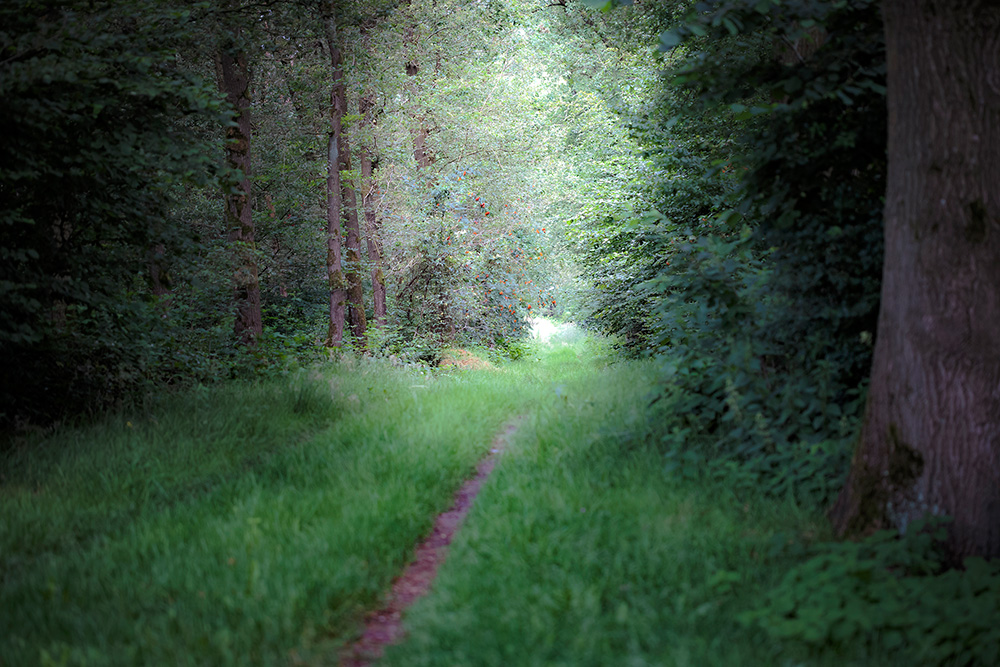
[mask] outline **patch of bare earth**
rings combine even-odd
[[[473,502],[496,465],[498,455],[502,452],[507,439],[517,429],[517,419],[508,423],[495,438],[487,455],[478,463],[475,475],[464,483],[458,491],[450,508],[438,516],[428,537],[417,547],[414,559],[394,582],[385,606],[366,615],[363,634],[356,642],[346,647],[341,655],[340,667],[363,667],[371,664],[382,656],[386,646],[401,641],[405,634],[402,623],[402,615],[414,602],[429,591],[439,567],[447,555],[447,548],[471,508]]]
[[[457,348],[448,348],[443,351],[441,359],[438,365],[441,367],[447,367],[451,366],[463,369],[492,369],[495,367],[487,360],[481,359],[468,350]]]

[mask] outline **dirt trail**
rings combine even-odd
[[[517,428],[520,418],[508,423],[494,439],[488,454],[478,463],[475,475],[464,483],[455,496],[451,507],[437,517],[430,535],[417,547],[414,559],[394,582],[385,606],[366,615],[364,634],[356,642],[346,647],[341,656],[340,667],[365,667],[382,657],[385,646],[399,642],[404,638],[402,615],[414,602],[429,591],[440,565],[447,556],[446,550],[471,507],[474,500],[496,465],[497,458],[504,448],[507,439]]]

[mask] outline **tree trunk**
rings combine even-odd
[[[430,133],[430,129],[426,125],[426,119],[422,114],[414,117],[414,124],[411,131],[414,158],[421,170],[427,169],[433,163],[433,157],[429,152],[426,145],[427,139]]]
[[[345,208],[345,219],[347,255],[346,277],[347,285],[348,319],[353,335],[359,346],[363,347],[367,325],[364,304],[361,258],[360,233],[356,190],[353,184],[341,179],[343,200]],[[349,142],[346,133],[341,132],[339,149],[340,167],[342,172],[350,172],[351,162]]]
[[[335,19],[331,11],[324,19],[327,40],[330,53],[333,84],[331,91],[331,123],[328,141],[327,216],[327,271],[330,294],[329,313],[329,327],[326,343],[327,347],[338,347],[342,345],[347,294],[342,262],[342,235],[341,231],[342,195],[339,148],[341,144],[342,122],[346,105],[342,56],[339,46]]]
[[[415,104],[410,105],[411,111],[410,130],[413,146],[413,156],[420,170],[425,170],[433,163],[433,155],[428,151],[426,143],[431,130],[427,126],[427,119],[425,114],[416,111],[416,101],[419,97],[419,90],[415,80],[419,72],[419,65],[416,61],[412,60],[406,63],[405,69],[407,76],[412,78],[407,86]],[[406,32],[406,40],[407,44],[413,44],[416,38],[412,26]]]
[[[950,0],[885,0],[883,4],[888,57],[889,165],[885,212],[885,258],[880,317],[865,421],[847,484],[830,514],[840,534],[856,534],[887,527],[903,531],[912,520],[931,513],[952,516],[949,543],[954,558],[973,555],[1000,556],[1000,77],[1000,3],[990,0],[957,3]]]
[[[170,287],[171,280],[166,257],[166,245],[162,243],[155,243],[147,252],[146,258],[150,289],[151,293],[155,299],[156,309],[161,318],[165,319],[169,316],[170,304],[172,297]]]
[[[380,238],[380,225],[374,205],[375,183],[373,176],[372,151],[373,140],[363,133],[360,145],[360,151],[362,194],[362,206],[366,223],[366,243],[368,259],[371,266],[371,274],[373,289],[374,315],[377,326],[385,326],[387,322],[386,285],[384,270],[382,264],[382,252]],[[370,96],[366,94],[360,98],[359,108],[366,130],[374,125],[372,114],[374,104]]]
[[[147,251],[147,267],[149,276],[151,293],[158,299],[162,299],[171,293],[167,285],[169,281],[167,277],[168,272],[165,266],[166,246],[162,243],[156,243],[152,248]]]
[[[242,176],[236,185],[235,192],[226,192],[224,218],[228,239],[234,250],[235,264],[233,283],[235,314],[234,331],[239,341],[246,346],[253,346],[262,333],[261,301],[254,244],[255,240],[250,201],[250,155],[251,123],[249,114],[251,73],[246,52],[241,49],[234,51],[224,47],[218,52],[219,88],[236,111],[235,125],[226,128],[226,156],[229,167],[240,170]]]

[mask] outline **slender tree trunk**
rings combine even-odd
[[[374,206],[375,182],[373,176],[372,149],[373,139],[363,134],[360,146],[360,161],[362,192],[362,206],[366,223],[366,243],[368,259],[371,266],[371,274],[373,289],[374,315],[377,326],[385,326],[387,322],[386,283],[382,262],[382,251],[380,239],[380,223]],[[372,114],[374,106],[370,94],[360,97],[359,108],[366,130],[374,125]]]
[[[953,556],[1000,556],[1000,4],[993,0],[885,0],[883,4],[888,56],[889,161],[885,216],[885,259],[880,316],[865,423],[847,484],[830,514],[840,534],[855,534],[889,526],[903,531],[912,520],[927,514],[946,514],[954,518],[949,535]]]
[[[166,297],[170,292],[167,285],[165,262],[166,248],[164,243],[156,243],[147,253],[147,267],[149,275],[151,292],[155,297],[160,298]]]
[[[170,304],[172,297],[170,287],[170,275],[167,267],[166,254],[166,245],[162,243],[155,243],[147,252],[147,267],[151,294],[156,298],[156,309],[162,319],[169,318]]]
[[[342,124],[345,108],[344,72],[335,19],[331,8],[324,18],[325,28],[331,59],[331,69],[334,82],[331,91],[331,123],[328,141],[327,216],[327,273],[330,293],[328,334],[326,343],[329,348],[342,346],[347,293],[342,263],[342,235],[341,230],[342,200],[342,189],[339,169],[340,165],[339,149],[341,144]]]
[[[345,219],[347,255],[346,278],[347,284],[348,320],[354,337],[360,346],[364,347],[365,335],[367,326],[364,304],[361,258],[360,231],[356,190],[354,184],[341,179],[343,199],[345,210]],[[340,161],[341,172],[348,172],[352,169],[349,141],[346,133],[341,132],[339,153]]]
[[[433,158],[427,147],[427,139],[431,130],[427,127],[426,118],[422,115],[416,115],[414,118],[414,124],[411,129],[411,133],[413,144],[413,152],[414,158],[421,170],[423,170],[429,167],[433,162]]]
[[[226,128],[226,158],[230,167],[240,170],[242,176],[236,185],[235,192],[226,192],[224,218],[229,242],[233,247],[235,259],[233,294],[235,313],[234,331],[241,343],[247,346],[253,346],[262,333],[261,300],[255,251],[255,232],[251,214],[250,191],[250,160],[251,121],[249,112],[251,72],[246,52],[225,47],[219,50],[217,64],[220,89],[236,111],[235,125]]]
[[[410,122],[410,130],[413,146],[413,156],[420,169],[424,170],[432,164],[433,158],[426,145],[430,130],[427,126],[427,119],[426,114],[418,112],[414,103],[411,107]],[[407,87],[415,103],[419,96],[419,90],[415,80],[419,72],[419,64],[415,61],[411,60],[406,63],[405,69],[406,73],[411,79]],[[407,30],[406,39],[407,43],[414,43],[415,37],[412,27]]]

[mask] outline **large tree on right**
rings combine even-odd
[[[953,557],[1000,555],[1000,0],[885,0],[883,4],[888,64],[888,176],[885,209],[885,255],[881,305],[865,421],[846,485],[830,514],[840,534],[857,534],[880,528],[905,530],[910,521],[931,513],[952,516],[949,541]]]

